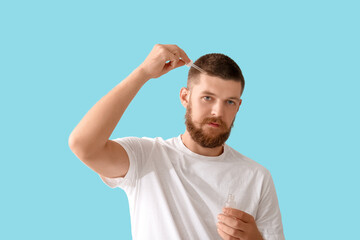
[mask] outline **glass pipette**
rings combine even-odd
[[[191,67],[192,67],[203,73],[205,73],[207,72],[196,65],[194,64],[192,60],[189,60],[191,61],[187,64],[186,65],[186,66]]]

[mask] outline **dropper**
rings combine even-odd
[[[201,68],[194,64],[192,60],[190,60],[190,62],[186,64],[186,66],[191,67],[192,67],[203,73],[206,73],[206,71],[202,69]]]

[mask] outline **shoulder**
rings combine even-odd
[[[158,138],[141,137],[129,136],[127,137],[122,137],[113,139],[113,141],[120,143],[125,143],[123,142],[130,143],[152,143],[156,141],[157,141]]]
[[[136,147],[140,147],[148,149],[148,148],[165,146],[170,144],[171,146],[171,142],[168,141],[172,139],[166,140],[165,140],[161,137],[153,137],[155,138],[147,137],[141,137],[130,136],[126,137],[123,137],[114,139],[112,140],[122,145],[125,145],[125,147],[129,147],[132,148]]]
[[[242,154],[236,150],[229,146],[227,146],[228,148],[230,158],[234,161],[237,166],[245,170],[245,169],[253,173],[255,173],[264,177],[266,177],[270,176],[270,174],[269,170],[259,163],[252,159]]]

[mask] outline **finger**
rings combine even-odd
[[[180,57],[179,57],[177,52],[171,51],[170,49],[166,48],[165,49],[166,53],[165,55],[165,59],[166,63],[169,63],[170,62],[172,66],[174,66],[174,62],[177,63],[175,62],[179,61]]]
[[[180,57],[176,54],[178,53],[173,53],[173,57],[171,61],[171,65],[173,69],[176,68],[177,65],[180,60]]]
[[[234,237],[230,235],[223,230],[222,230],[220,226],[219,225],[217,229],[218,233],[222,239],[227,240],[239,240],[239,238]]]
[[[180,48],[179,47],[180,55],[181,59],[186,63],[189,63],[191,60],[190,59],[184,51],[185,50],[183,50]]]
[[[218,227],[218,228],[230,236],[237,238],[241,238],[244,234],[244,232],[226,225],[226,224],[220,222],[219,221],[217,225]]]
[[[172,62],[170,61],[166,63],[163,68],[163,73],[161,74],[164,74],[172,70],[174,68],[171,66]]]
[[[185,65],[185,63],[181,60],[176,61],[174,60],[170,60],[164,65],[163,70],[163,74],[164,74],[174,69]]]
[[[242,220],[232,216],[222,215],[224,214],[219,214],[218,216],[218,220],[223,223],[227,225],[228,226],[241,231],[245,231],[246,225],[246,223],[242,221]]]
[[[179,60],[176,60],[173,56],[169,56],[173,54],[170,53],[168,57],[165,58],[165,62],[164,69],[168,69],[169,67],[169,70],[173,68],[174,67],[174,63],[175,63]]]
[[[174,53],[178,53],[178,55],[185,63],[189,63],[191,61],[190,59],[185,52],[185,51],[176,45],[165,45],[170,51]]]
[[[180,57],[179,48],[175,45],[163,45],[165,52],[166,50],[165,64],[163,68],[164,72],[166,73],[171,70],[181,66],[185,65],[185,63]]]
[[[172,65],[173,69],[180,67],[185,65],[185,62],[181,59],[177,59],[176,61],[172,62]]]
[[[178,64],[174,67],[177,68],[185,65],[185,62],[184,61],[180,59],[177,63]]]
[[[255,221],[253,216],[245,212],[238,209],[230,208],[223,208],[223,211],[225,214],[226,215],[235,217],[245,222],[246,223],[253,222]]]

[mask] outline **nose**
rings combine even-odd
[[[211,111],[211,115],[215,117],[223,117],[225,108],[224,109],[224,105],[219,101],[217,101],[217,102],[213,104]]]

